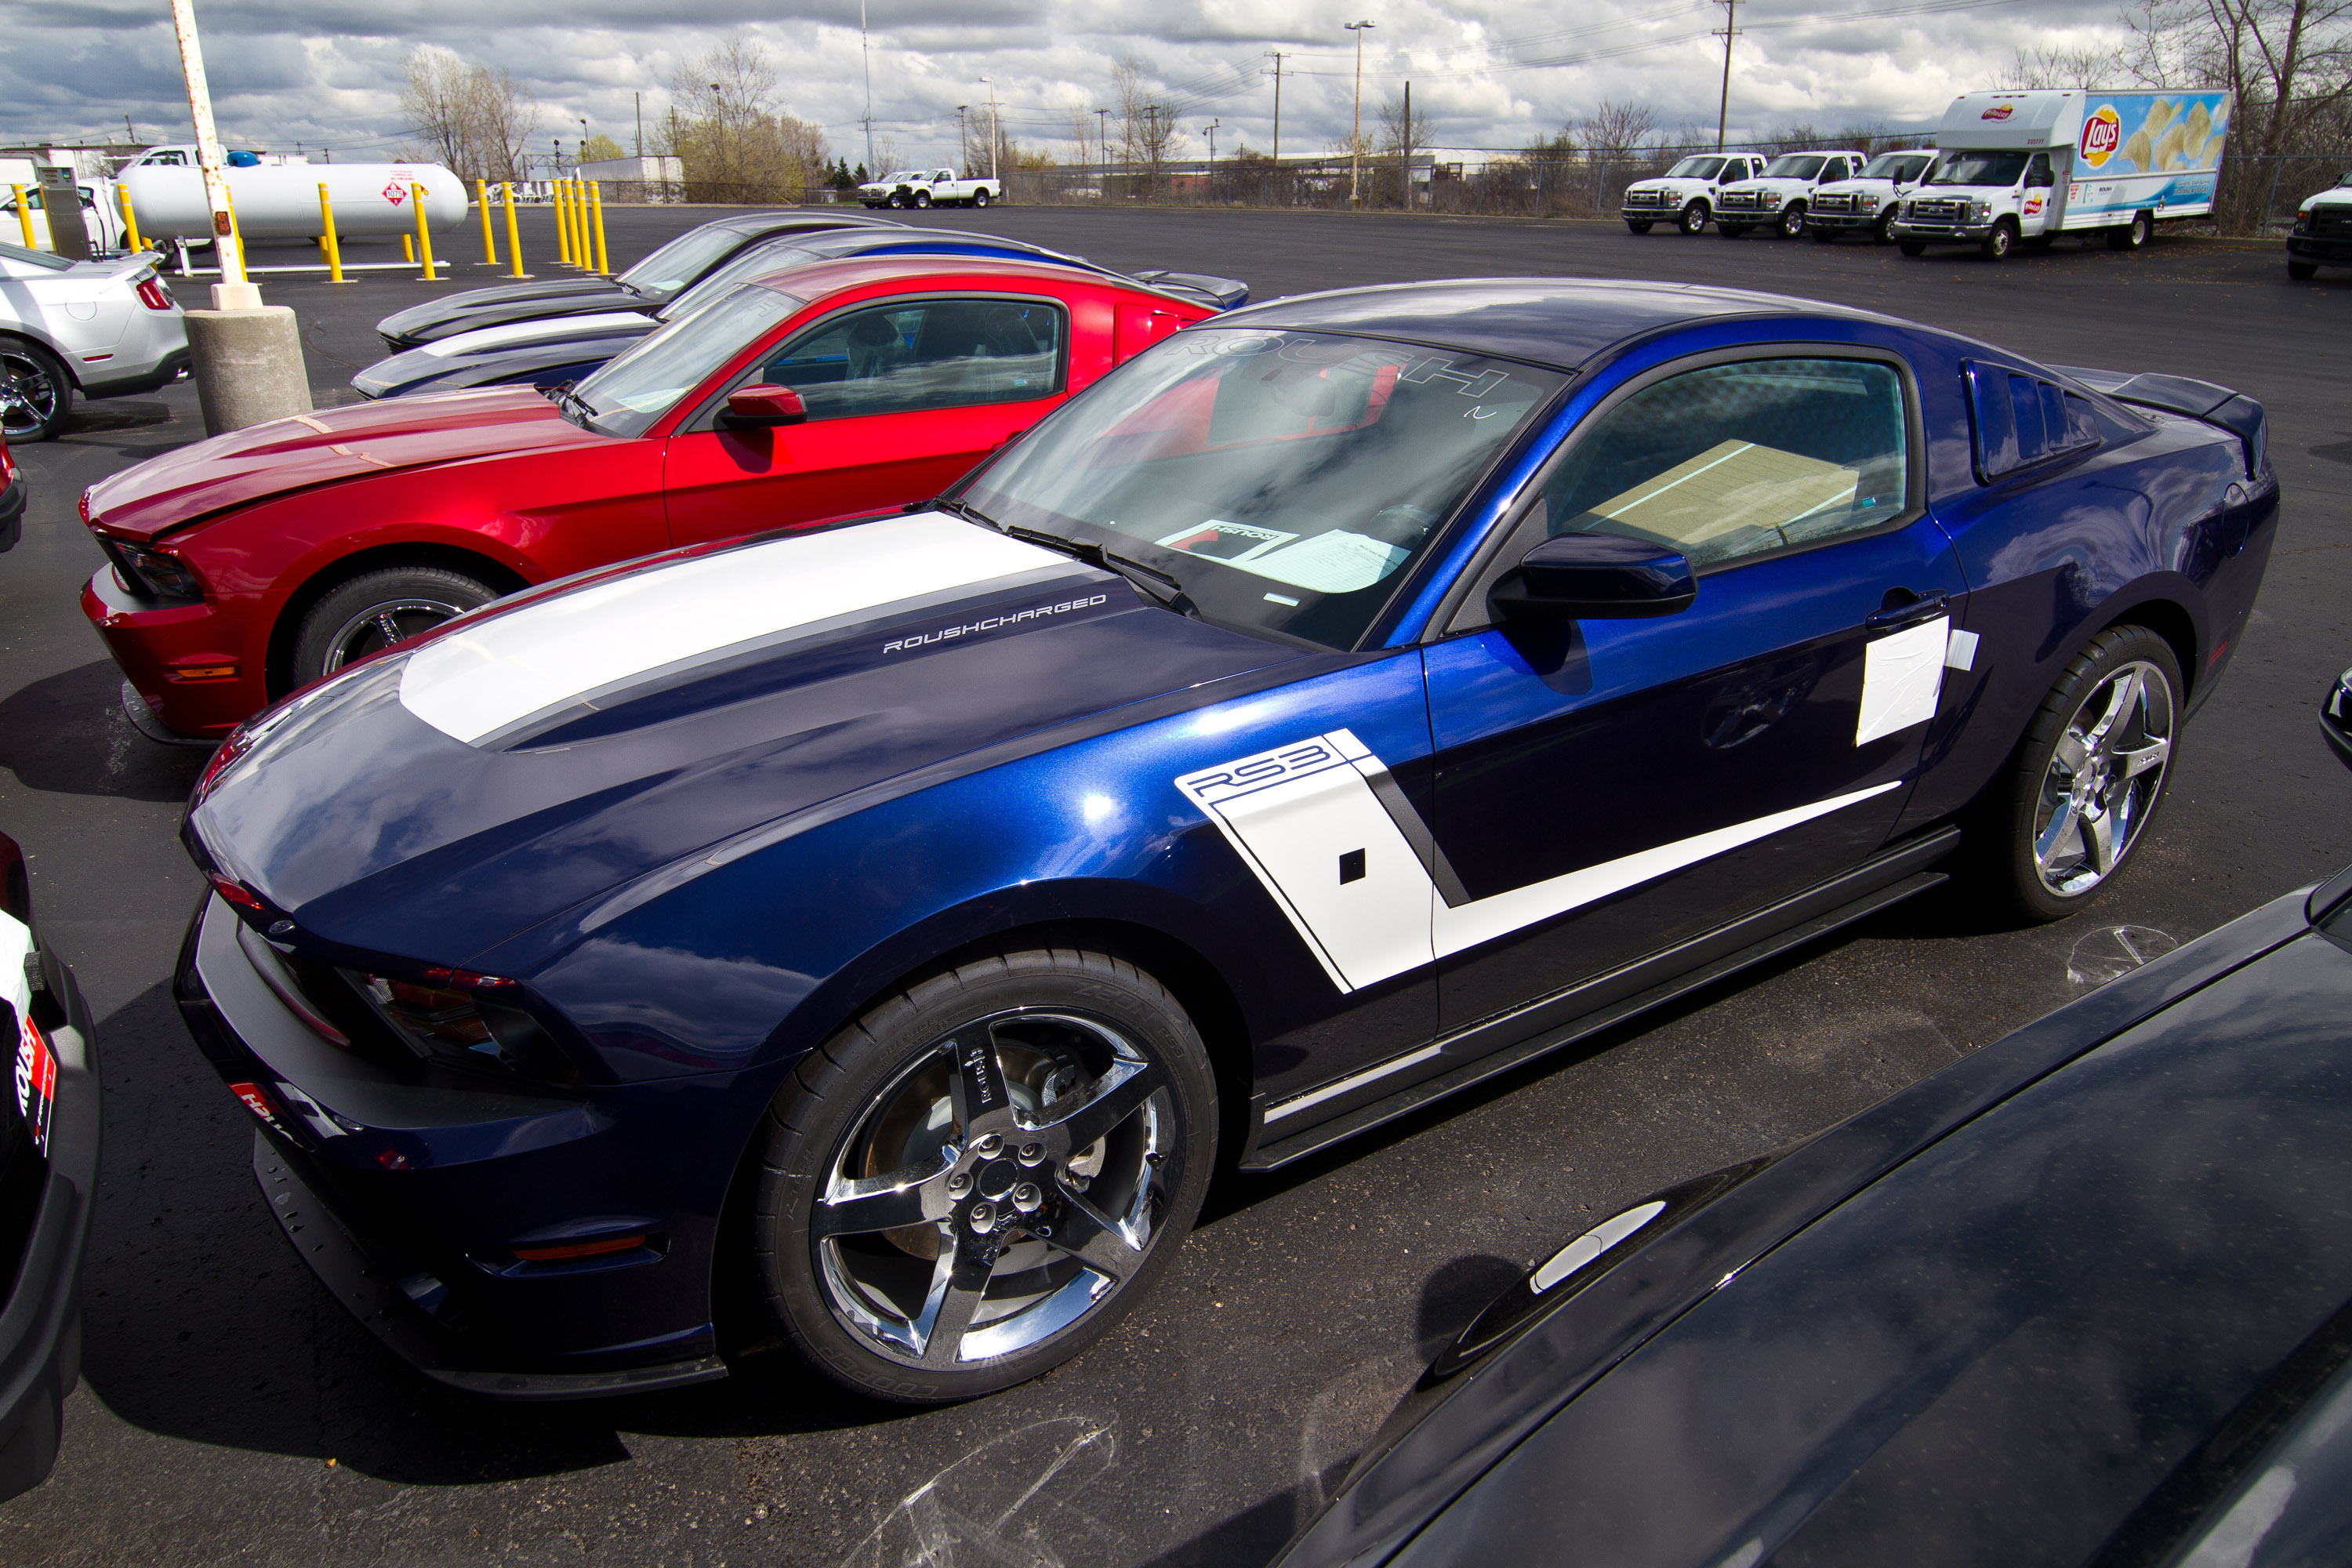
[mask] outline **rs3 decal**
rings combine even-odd
[[[1425,823],[1380,760],[1349,731],[1340,730],[1181,776],[1175,786],[1214,824],[1276,901],[1339,991],[1354,992],[1898,787],[1894,782],[1741,823],[1480,899],[1469,898]]]

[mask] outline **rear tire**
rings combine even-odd
[[[1214,1159],[1217,1119],[1213,1073],[1198,1034],[1176,999],[1150,975],[1110,954],[1065,947],[992,954],[928,976],[880,1003],[796,1065],[757,1131],[751,1272],[778,1326],[814,1367],[851,1390],[900,1403],[936,1404],[972,1398],[1034,1378],[1082,1352],[1149,1292],[1195,1219]],[[998,1106],[982,1111],[986,1079],[974,1050],[994,1061]]]
[[[373,571],[337,586],[317,602],[304,616],[296,638],[292,673],[293,686],[307,685],[356,660],[428,631],[458,615],[499,598],[502,591],[473,576],[442,567],[416,564]]]
[[[27,443],[50,439],[62,428],[69,415],[75,384],[62,362],[40,344],[13,337],[0,337],[0,435],[10,442]]]
[[[1709,209],[1705,202],[1695,200],[1685,205],[1679,215],[1678,226],[1684,235],[1695,237],[1703,231],[1709,219]]]
[[[2106,236],[2106,244],[2111,250],[2136,250],[2143,247],[2149,242],[2153,233],[2153,221],[2147,212],[2137,212],[2126,225],[2109,229]]]
[[[991,205],[992,197],[990,192],[983,188],[975,191],[971,199],[971,205],[977,207],[984,208]]]
[[[2319,264],[2291,259],[2286,263],[2289,278],[2297,280],[2308,280],[2315,277]]]
[[[2149,628],[2126,624],[2092,637],[2068,666],[2033,717],[2007,770],[1988,786],[1965,833],[1959,868],[1987,904],[2036,923],[2065,918],[2087,905],[2126,865],[2155,816],[2167,790],[2184,695],[2177,658],[2167,639]]]
[[[1652,231],[1654,222],[1647,220],[1626,219],[1626,226],[1633,234],[1639,235],[1645,235]]]

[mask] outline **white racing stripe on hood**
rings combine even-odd
[[[472,743],[522,719],[636,675],[782,631],[948,590],[971,588],[1069,561],[1060,554],[936,512],[872,521],[687,560],[557,595],[444,637],[413,654],[401,675],[400,700],[414,715],[462,742]]]
[[[419,352],[434,357],[450,357],[502,347],[525,341],[562,339],[579,333],[634,325],[647,326],[656,325],[646,314],[634,310],[589,315],[536,319],[505,325],[475,329],[421,346]]]

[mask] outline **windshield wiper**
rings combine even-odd
[[[1159,568],[1107,549],[1103,544],[995,521],[967,503],[943,500],[936,503],[938,509],[994,529],[1007,535],[1058,552],[1124,577],[1155,603],[1194,618],[1202,618],[1199,609],[1184,590],[1181,580]]]
[[[590,429],[593,410],[573,389],[573,384],[567,383],[556,387],[541,389],[543,395],[550,395],[566,418],[574,418],[583,429]]]

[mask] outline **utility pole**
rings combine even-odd
[[[882,172],[876,167],[872,126],[872,104],[870,44],[867,30],[866,0],[860,0],[861,53],[864,64],[865,86],[865,110],[862,121],[866,154],[866,163],[871,177],[878,178]]]
[[[1001,172],[999,168],[999,151],[1002,140],[998,106],[992,78],[982,78],[982,82],[990,88],[991,139],[990,177],[1001,183]]]
[[[1401,178],[1403,204],[1409,211],[1415,205],[1412,167],[1414,136],[1412,105],[1412,84],[1409,79],[1404,83],[1402,134],[1401,138]]]
[[[1735,26],[1737,0],[1722,0],[1727,7],[1726,27],[1720,31],[1725,39],[1725,58],[1719,107],[1717,153],[1724,151],[1727,121],[1727,104],[1728,84],[1731,68],[1733,39],[1738,31]]]
[[[1107,116],[1108,111],[1108,108],[1099,108],[1095,110],[1098,117],[1099,132],[1098,139],[1098,149],[1100,153],[1102,169],[1106,174],[1108,169]]]
[[[635,153],[639,157],[643,156],[643,135],[642,94],[640,89],[634,94],[635,108]]]
[[[1355,33],[1357,45],[1355,85],[1354,131],[1351,138],[1350,199],[1351,208],[1360,208],[1360,179],[1362,33],[1376,26],[1370,20],[1342,24],[1345,29]]]
[[[967,124],[967,105],[959,104],[960,172],[968,172],[972,162],[970,156],[969,137]]]
[[[172,0],[171,7],[197,143],[202,181],[212,223],[215,252],[222,281],[213,289],[215,310],[259,308],[259,289],[247,279],[241,247],[230,214],[227,183],[221,165],[222,155],[214,122],[207,81],[191,0]]]
[[[1276,65],[1273,74],[1275,85],[1273,141],[1272,159],[1278,166],[1279,155],[1279,137],[1281,86],[1283,51],[1267,51]]]
[[[1212,202],[1215,200],[1214,174],[1216,132],[1221,123],[1221,117],[1203,128],[1209,142],[1209,155],[1207,175],[1208,195]]]

